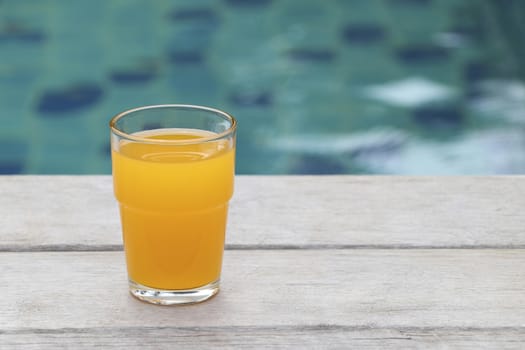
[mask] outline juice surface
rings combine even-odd
[[[120,204],[121,217],[129,278],[135,282],[149,287],[161,289],[186,289],[199,287],[219,279],[222,258],[228,203],[233,191],[234,167],[234,151],[231,140],[224,140],[195,143],[190,142],[214,135],[213,133],[190,129],[160,129],[133,134],[152,140],[170,140],[189,141],[189,144],[175,144],[140,143],[124,140],[113,146],[113,174],[115,194]]]

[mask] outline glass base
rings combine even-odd
[[[156,289],[141,285],[129,279],[129,289],[131,294],[135,297],[143,301],[154,304],[163,305],[177,305],[190,304],[202,302],[210,298],[219,292],[219,287],[220,281],[218,280],[206,285],[192,289],[178,290],[168,290]]]

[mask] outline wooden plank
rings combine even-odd
[[[11,339],[13,333],[44,333],[48,330],[62,330],[66,333],[89,328],[112,329],[129,328],[161,328],[258,327],[263,330],[291,327],[332,327],[344,336],[346,328],[397,330],[428,328],[427,333],[439,328],[444,333],[449,328],[488,334],[492,331],[503,336],[506,331],[525,330],[525,255],[523,250],[459,250],[397,250],[275,250],[227,251],[225,257],[222,290],[216,298],[202,304],[186,307],[161,307],[139,302],[127,294],[123,252],[78,252],[0,253],[0,285],[4,286],[0,300],[0,335]]]
[[[112,196],[112,184],[110,176],[0,176],[0,211],[2,218],[2,224],[0,228],[0,250],[10,247],[18,247],[56,245],[86,246],[101,245],[120,245],[121,241],[118,210],[117,206]]]
[[[109,348],[142,349],[177,348],[186,349],[230,349],[234,348],[247,349],[360,349],[470,349],[474,350],[485,349],[523,349],[525,344],[525,329],[520,327],[488,329],[426,328],[421,327],[394,329],[384,329],[365,327],[343,327],[322,325],[320,326],[276,327],[193,327],[189,328],[175,327],[148,327],[120,328],[116,327],[77,329],[72,328],[62,329],[33,329],[17,331],[0,332],[0,348],[29,350],[34,349],[91,349],[95,347]]]
[[[430,247],[455,248],[481,247],[488,248],[525,248],[525,214],[525,176],[491,177],[421,177],[287,176],[238,176],[236,180],[236,192],[232,203],[227,238],[228,248],[238,249],[265,248],[333,248],[337,247],[358,248],[426,248]],[[111,178],[107,176],[1,176],[0,181],[0,212],[2,216],[0,231],[0,251],[35,250],[119,250],[121,241],[118,211],[112,192]]]

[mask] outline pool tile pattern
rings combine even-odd
[[[525,173],[525,47],[522,42],[525,31],[525,1],[392,0],[154,0],[71,0],[0,0],[0,174],[90,174],[111,172],[108,123],[110,117],[123,110],[145,104],[176,103],[208,105],[231,112],[239,119],[237,172],[241,174],[500,174]]]

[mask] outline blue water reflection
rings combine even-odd
[[[90,174],[111,172],[107,123],[111,116],[130,107],[149,104],[176,103],[208,105],[229,111],[239,119],[237,173],[247,174],[525,174],[525,88],[524,1],[386,0],[179,0],[116,0],[112,1],[0,0],[0,173]]]

